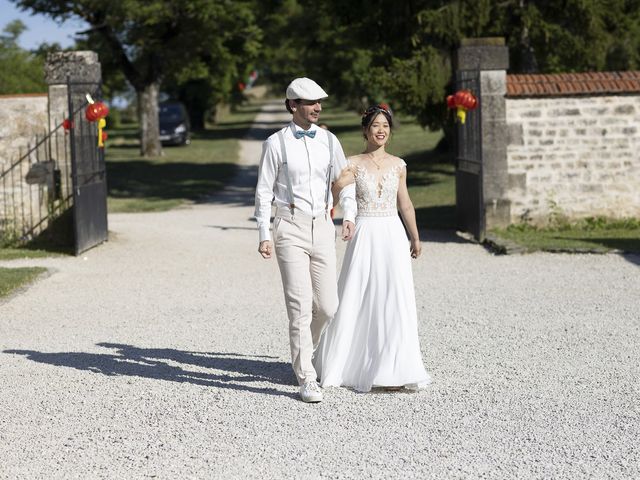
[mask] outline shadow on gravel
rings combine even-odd
[[[120,199],[151,199],[162,200],[185,199],[197,202],[206,202],[211,191],[224,188],[238,171],[243,175],[248,175],[232,163],[223,163],[201,164],[190,162],[154,163],[142,160],[120,160],[106,162],[107,174],[109,179],[108,192],[110,197]],[[247,173],[257,179],[257,168],[255,173]]]
[[[98,346],[114,350],[117,352],[104,354],[77,352],[68,352],[50,353],[27,350],[5,350],[4,353],[23,355],[28,359],[36,362],[94,372],[110,376],[128,376],[187,383],[198,385],[286,397],[297,399],[297,394],[279,390],[275,388],[263,388],[244,384],[252,382],[266,382],[290,386],[297,385],[289,363],[271,360],[277,357],[261,356],[253,356],[231,353],[191,352],[172,349],[150,349],[121,344],[99,343]],[[189,366],[220,371],[222,373],[212,373],[190,370]]]
[[[201,198],[200,203],[223,204],[237,204],[243,206],[253,206],[255,202],[255,187],[257,182],[258,170],[258,166],[243,166],[236,166],[236,173],[234,177],[230,179],[224,189],[214,194]]]
[[[223,231],[232,230],[238,230],[253,231],[257,232],[257,227],[244,227],[232,226],[212,225],[206,225],[207,228],[211,228],[216,229]]]
[[[640,266],[640,253],[624,253],[626,254],[621,254],[622,257],[629,262],[634,264],[638,266]]]

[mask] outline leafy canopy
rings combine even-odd
[[[262,63],[279,92],[293,76],[306,74],[319,81],[332,95],[356,105],[388,100],[395,109],[416,115],[423,125],[436,129],[441,128],[445,121],[444,99],[450,88],[452,54],[464,37],[505,37],[510,53],[511,73],[538,72],[543,73],[640,69],[640,0],[566,0],[555,2],[524,0],[454,0],[446,1],[424,0],[324,0],[266,0],[261,3],[260,25],[269,41],[261,55]]]
[[[42,93],[47,90],[44,80],[44,62],[42,53],[34,53],[20,48],[18,44],[19,37],[27,28],[21,20],[15,20],[8,23],[0,36],[0,73],[0,94]]]

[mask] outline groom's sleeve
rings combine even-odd
[[[350,184],[342,189],[339,195],[339,202],[343,212],[343,221],[350,221],[355,223],[355,219],[357,211],[357,206],[355,198],[355,184]],[[334,159],[335,167],[333,173],[333,181],[338,179],[342,171],[347,165],[347,161],[340,143],[335,137],[334,142]]]
[[[255,198],[255,216],[259,233],[259,241],[271,240],[271,236],[269,230],[270,226],[271,210],[274,194],[274,186],[277,175],[277,154],[271,141],[268,138],[263,144],[263,148],[260,163]]]

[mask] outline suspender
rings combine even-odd
[[[329,150],[329,164],[327,176],[327,183],[325,197],[325,213],[329,213],[329,199],[331,179],[332,175],[333,163],[333,135],[327,131]]]
[[[286,149],[284,137],[282,130],[278,131],[278,136],[280,141],[282,158],[283,172],[286,180],[287,188],[289,196],[289,206],[291,210],[291,213],[293,216],[295,207],[293,191],[291,183],[290,176],[288,170],[288,166]]]
[[[286,148],[283,131],[281,129],[278,133],[278,137],[280,142],[283,172],[286,182],[289,198],[289,206],[293,216],[295,206],[293,190],[288,169],[288,164]],[[329,164],[327,174],[327,180],[325,196],[325,213],[329,213],[329,198],[333,164],[333,135],[327,131],[329,150]]]

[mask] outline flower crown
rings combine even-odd
[[[363,118],[371,114],[376,112],[380,112],[385,113],[391,116],[391,111],[390,107],[386,104],[382,103],[382,104],[375,105],[368,107],[362,115]]]

